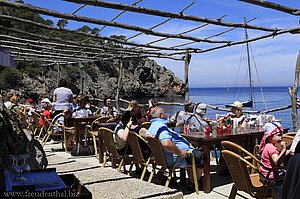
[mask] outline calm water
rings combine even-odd
[[[225,104],[229,104],[234,102],[236,100],[241,101],[245,101],[250,99],[249,94],[249,88],[190,88],[190,99],[194,102],[203,102],[207,104],[224,108]],[[263,90],[266,106],[265,106],[263,98],[259,87],[255,87],[253,96],[254,100],[254,110],[268,110],[274,108],[283,107],[291,104],[291,99],[288,93],[288,87],[280,87],[264,87]],[[285,110],[279,111],[271,113],[277,118],[275,119],[280,119],[283,126],[292,130],[291,109],[287,109]],[[170,107],[165,107],[170,115],[176,113],[177,110],[183,110],[183,107],[175,106]],[[206,116],[210,118],[215,118],[216,113],[226,113],[221,111],[216,111],[212,109],[208,109]],[[158,99],[158,101],[175,101],[182,102],[185,100],[183,98],[179,98],[167,99]],[[250,110],[252,108],[244,108]]]

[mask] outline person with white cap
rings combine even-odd
[[[263,174],[263,176],[269,179],[271,179],[275,177],[280,175],[279,171],[274,168],[280,166],[283,162],[285,157],[289,152],[290,151],[286,149],[286,142],[282,140],[283,127],[282,127],[280,123],[276,122],[271,122],[273,123],[266,123],[263,128],[264,128],[264,135],[260,143],[259,148],[259,152],[261,156],[261,160],[262,166],[259,167],[259,171]],[[277,148],[276,145],[280,144],[282,149]]]
[[[218,120],[219,123],[228,123],[228,119],[229,120],[231,124],[235,127],[239,126],[244,128],[247,127],[247,123],[245,115],[243,115],[243,104],[241,102],[237,101],[236,101],[232,104],[231,104],[227,106],[231,107],[231,113],[226,114],[225,116],[219,119]]]

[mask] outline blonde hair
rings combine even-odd
[[[12,98],[11,96],[9,101],[13,103],[17,104],[19,97],[15,95],[12,96]]]
[[[131,111],[139,107],[138,102],[135,100],[131,100],[128,106],[127,110]]]

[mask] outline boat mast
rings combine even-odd
[[[249,42],[246,42],[247,59],[248,71],[249,79],[250,95],[250,99],[252,103],[253,101],[253,93],[252,82],[253,84],[252,79],[251,72],[250,59],[249,46]],[[248,36],[247,29],[245,26],[245,39],[248,40]],[[244,17],[244,23],[246,27],[246,17]],[[252,108],[254,107],[252,106],[251,106]]]

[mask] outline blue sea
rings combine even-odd
[[[244,88],[223,87],[218,87],[216,88],[190,88],[190,100],[194,102],[202,102],[207,104],[224,108],[226,104],[230,104],[237,100],[242,102],[250,99],[250,94],[249,88],[243,87]],[[263,87],[261,93],[261,88],[257,87],[253,88],[253,93],[254,105],[253,110],[262,111],[285,106],[291,105],[291,99],[288,93],[288,86],[281,86],[279,87]],[[280,119],[282,124],[284,128],[290,128],[290,131],[293,131],[292,126],[291,113],[291,109],[288,109],[279,111],[270,113],[270,114],[274,115],[276,119]],[[183,110],[183,106],[168,106],[166,111],[171,115],[176,113],[179,110]],[[217,113],[223,114],[226,113],[222,111],[218,111],[208,108],[207,112],[206,117],[211,118],[215,118]],[[165,99],[158,99],[158,101],[171,101],[184,102],[184,98],[175,98],[169,99],[163,98]],[[251,111],[251,108],[244,108]]]

